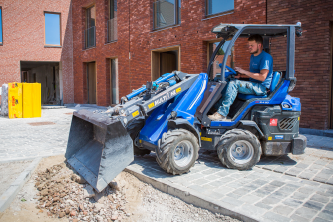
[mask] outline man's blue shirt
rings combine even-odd
[[[250,78],[250,81],[254,82],[258,82],[260,83],[268,89],[270,88],[271,83],[272,79],[273,67],[273,60],[272,56],[264,51],[262,51],[258,56],[254,56],[252,53],[250,60],[250,72],[255,73],[261,73],[259,72],[263,69],[265,69],[269,70],[269,71],[265,80],[262,83],[261,81]]]

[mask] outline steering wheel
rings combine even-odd
[[[236,71],[231,68],[230,67],[226,65],[226,68],[235,75],[237,75]]]

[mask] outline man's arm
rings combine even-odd
[[[260,70],[260,73],[253,73],[242,69],[238,67],[235,67],[235,71],[237,71],[242,74],[244,74],[239,76],[242,78],[244,78],[243,75],[247,76],[245,77],[247,78],[251,78],[264,82],[269,72],[269,70],[268,69],[264,69]]]

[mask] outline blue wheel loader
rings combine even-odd
[[[156,159],[161,168],[171,174],[183,174],[189,171],[197,159],[199,149],[204,149],[216,151],[221,162],[225,167],[241,170],[251,169],[260,159],[261,155],[303,154],[306,146],[306,138],[299,134],[299,125],[301,110],[300,99],[289,95],[296,85],[294,65],[295,53],[295,36],[302,36],[301,24],[292,25],[232,24],[219,24],[211,30],[221,41],[217,44],[209,62],[207,73],[193,74],[187,74],[180,71],[165,74],[153,82],[147,82],[147,84],[121,99],[121,103],[103,112],[93,112],[86,110],[74,111],[66,153],[67,162],[99,192],[103,190],[123,169],[133,161],[135,155],[146,155],[153,151],[156,155]],[[206,115],[213,113],[213,106],[221,97],[221,93],[230,79],[234,78],[237,73],[229,65],[229,57],[237,39],[246,38],[252,34],[260,34],[264,39],[267,49],[274,38],[281,38],[286,44],[285,70],[278,70],[274,71],[268,94],[264,96],[247,95],[239,94],[231,107],[227,120],[221,121],[211,121]],[[218,65],[220,71],[216,73]],[[220,60],[216,58],[223,55]]]

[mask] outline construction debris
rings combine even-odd
[[[126,197],[123,192],[116,182],[112,182],[109,186],[100,193],[96,193],[92,187],[86,183],[87,182],[64,164],[66,163],[63,163],[47,168],[45,172],[39,172],[35,179],[35,186],[38,190],[38,202],[37,209],[46,210],[48,216],[63,218],[66,217],[73,220],[77,219],[82,221],[99,221],[116,220],[121,221],[124,217],[128,217],[132,214],[126,212]]]

